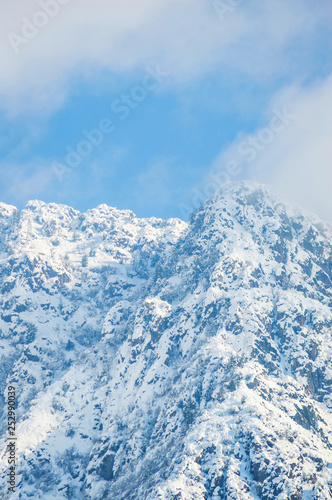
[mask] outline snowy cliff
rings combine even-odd
[[[5,492],[6,444],[5,394],[8,384],[16,386],[18,397],[18,488],[11,498],[149,500],[237,499],[286,500],[328,500],[332,496],[331,341],[332,319],[332,229],[314,216],[295,209],[272,196],[266,189],[253,183],[228,184],[192,215],[189,225],[179,220],[139,219],[131,212],[113,209],[104,205],[83,214],[65,206],[32,201],[21,211],[0,203],[0,349],[2,485]]]

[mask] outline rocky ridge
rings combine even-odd
[[[63,499],[68,498],[135,500],[251,499],[270,500],[331,499],[332,483],[331,420],[332,229],[314,216],[288,206],[255,183],[228,184],[193,214],[188,224],[178,220],[138,219],[131,211],[120,211],[103,205],[84,214],[64,206],[31,201],[23,211],[0,204],[0,335],[3,455],[2,461],[3,481],[6,473],[5,391],[8,384],[16,385],[18,394],[19,485],[13,498]]]

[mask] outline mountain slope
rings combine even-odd
[[[13,207],[1,205],[1,341],[3,394],[8,383],[18,386],[19,416],[20,485],[14,498],[64,498],[173,500],[212,499],[330,499],[332,489],[331,415],[332,237],[330,228],[313,216],[296,211],[253,183],[225,186],[191,217],[189,225],[177,220],[137,219],[132,213],[102,206],[83,215],[67,207],[31,202],[20,215]],[[5,456],[1,465],[6,473]]]

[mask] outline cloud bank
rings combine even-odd
[[[295,58],[287,56],[287,51],[292,44],[299,44],[325,25],[330,12],[328,1],[321,1],[318,7],[305,0],[271,0],[267,2],[232,0],[139,0],[114,0],[110,3],[105,0],[14,0],[1,5],[0,33],[2,42],[0,46],[0,106],[12,115],[28,110],[52,111],[62,105],[75,81],[80,78],[97,81],[105,71],[114,74],[126,74],[139,69],[151,61],[156,61],[171,72],[173,84],[182,83],[220,67],[239,71],[254,78],[273,78],[277,72],[290,71]]]
[[[330,108],[332,100],[332,75],[325,79],[318,80],[308,87],[296,86],[287,87],[274,96],[266,113],[266,124],[249,135],[240,133],[234,142],[215,159],[211,168],[203,183],[195,191],[190,204],[195,205],[205,197],[213,193],[222,183],[243,178],[253,179],[271,186],[281,196],[320,215],[324,219],[332,221],[332,198],[331,194],[332,182],[332,143],[331,139],[332,119]]]

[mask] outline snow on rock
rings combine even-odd
[[[0,203],[1,375],[1,466],[3,486],[7,469],[6,454],[5,396],[7,384],[16,385],[18,396],[18,418],[19,486],[12,498],[152,500],[234,499],[257,500],[328,500],[332,493],[331,411],[332,229],[316,217],[282,202],[256,183],[227,184],[191,216],[189,225],[179,220],[139,219],[132,213],[102,205],[83,214],[65,206],[32,201],[21,211]]]

